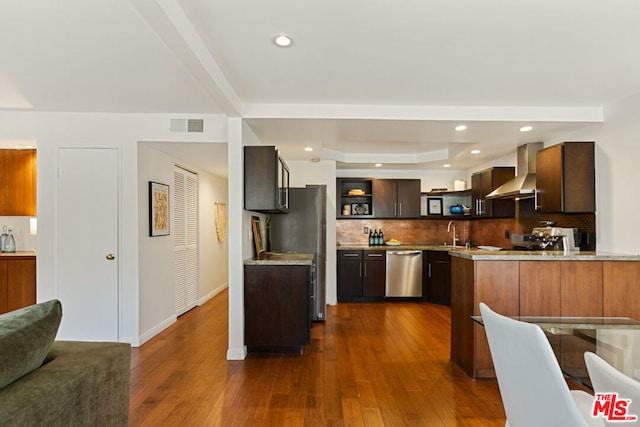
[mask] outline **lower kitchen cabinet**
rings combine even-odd
[[[422,301],[450,306],[451,304],[451,256],[445,251],[423,251],[423,294]]]
[[[302,353],[304,345],[308,344],[310,340],[311,316],[311,265],[290,265],[281,264],[277,265],[244,265],[244,290],[245,342],[249,352]]]
[[[34,256],[9,256],[0,260],[0,314],[19,309],[36,303],[36,260]]]
[[[369,301],[380,301],[384,300],[385,292],[385,256],[386,252],[383,250],[338,250],[338,257],[337,279],[338,289],[338,301],[362,302]]]

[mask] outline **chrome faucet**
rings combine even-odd
[[[447,232],[451,232],[451,229],[453,229],[452,245],[455,246],[459,240],[459,239],[456,234],[456,229],[454,221],[450,221],[448,224],[447,228]]]

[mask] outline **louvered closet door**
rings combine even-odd
[[[198,230],[197,221],[198,187],[197,175],[181,168],[175,167],[174,172],[173,223],[174,249],[174,273],[175,307],[176,314],[180,315],[196,306],[198,301],[198,275],[197,252],[197,240]]]

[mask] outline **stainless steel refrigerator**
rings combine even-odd
[[[308,185],[303,188],[289,188],[289,210],[287,214],[274,214],[270,215],[269,234],[269,252],[292,252],[315,253],[316,262],[312,274],[312,321],[324,321],[326,316],[326,286],[325,282],[326,264],[326,185]]]

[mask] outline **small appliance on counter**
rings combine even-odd
[[[548,226],[546,227],[535,227],[530,234],[511,234],[511,241],[512,245],[515,250],[553,250],[569,252],[581,250],[575,243],[580,241],[578,228],[565,228]]]

